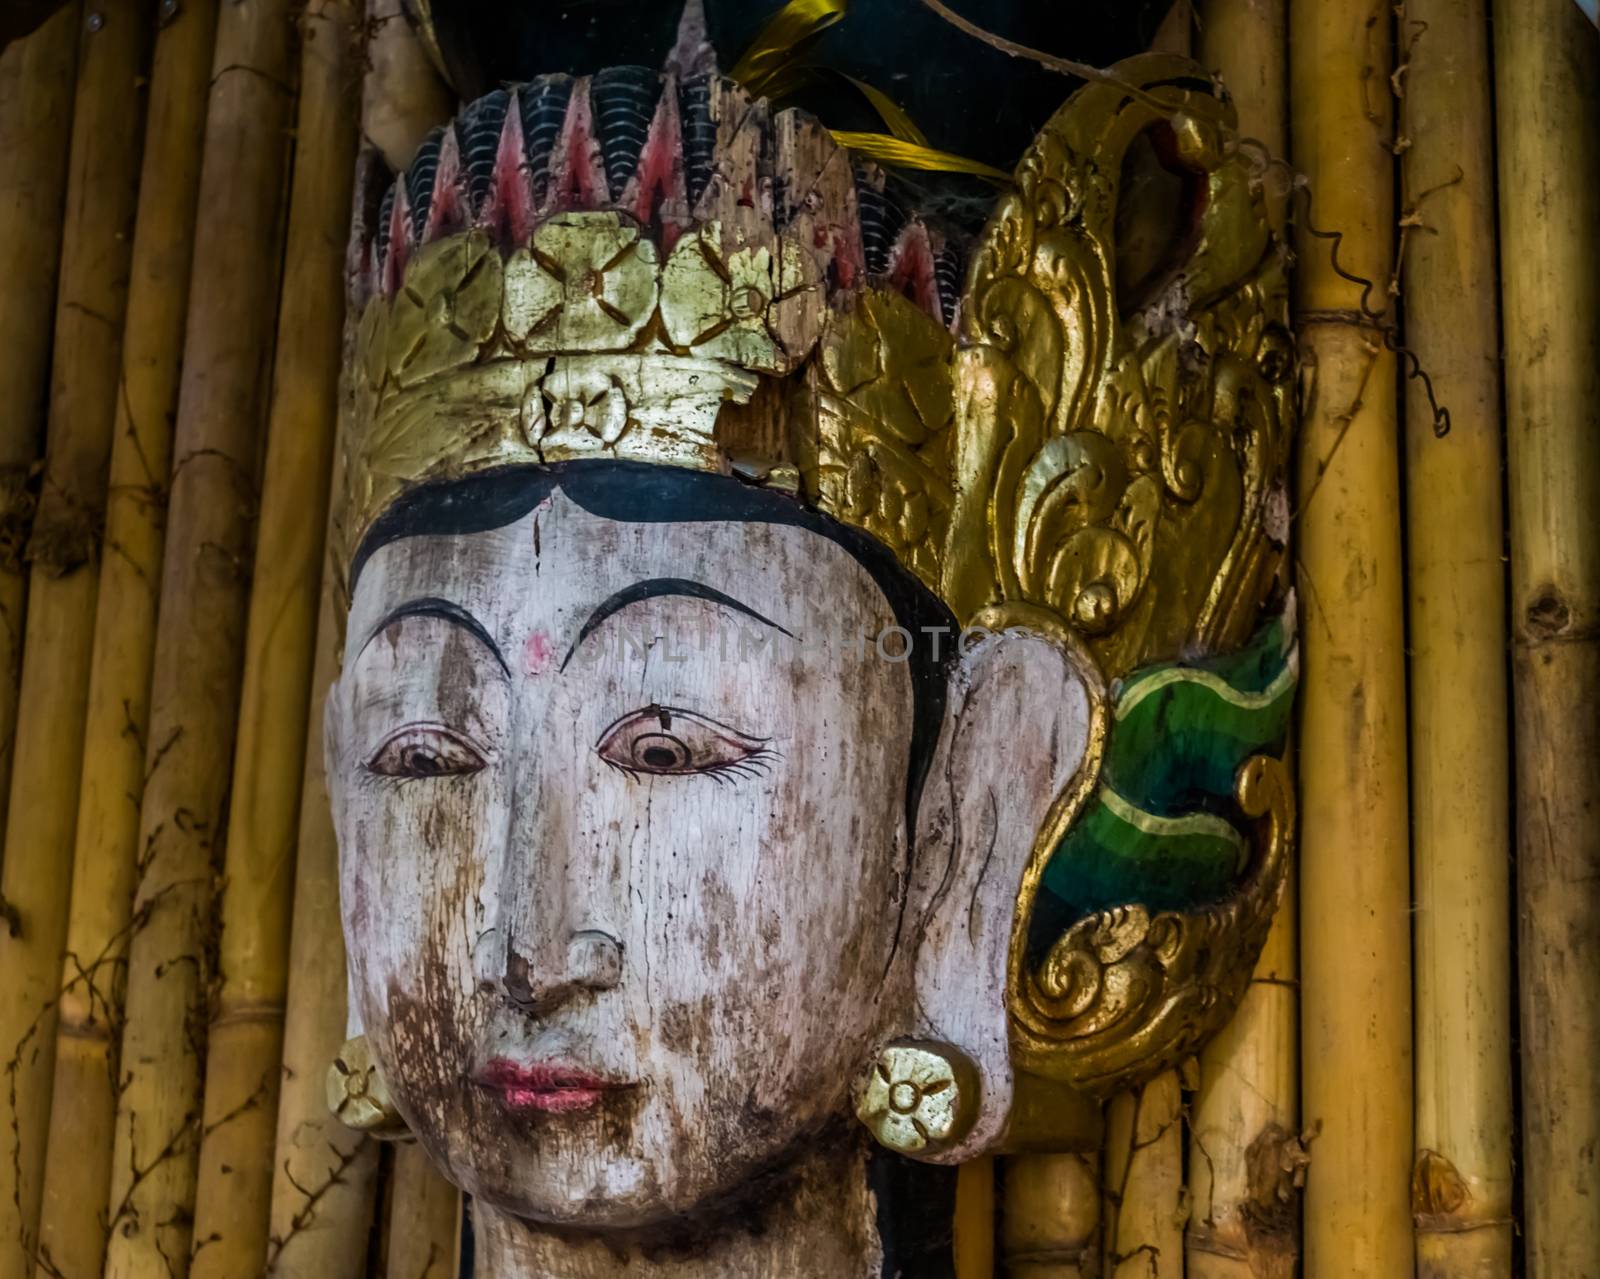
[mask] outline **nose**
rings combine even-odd
[[[547,1016],[584,992],[597,992],[615,988],[621,982],[623,950],[621,942],[602,930],[587,929],[573,933],[568,939],[563,962],[536,964],[520,953],[514,942],[507,947],[502,975],[498,984],[506,998],[524,1012],[537,1016]]]

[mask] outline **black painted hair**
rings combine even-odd
[[[907,832],[914,835],[916,810],[944,715],[948,665],[956,648],[954,619],[946,606],[900,565],[887,548],[869,536],[806,507],[793,497],[727,476],[658,465],[616,460],[584,460],[553,464],[508,466],[473,476],[427,483],[402,496],[377,519],[357,549],[350,571],[352,593],[366,563],[377,550],[391,542],[422,535],[460,535],[491,531],[518,521],[556,489],[589,513],[619,522],[642,523],[717,521],[789,525],[813,531],[846,550],[872,576],[894,613],[897,624],[914,636],[906,666],[913,688],[913,729],[906,786]],[[923,628],[947,628],[936,653]]]

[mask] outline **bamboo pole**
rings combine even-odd
[[[451,115],[454,109],[454,96],[435,70],[423,46],[404,14],[401,0],[370,0],[368,7],[368,71],[363,84],[362,134],[376,148],[392,171],[404,170],[428,132]]]
[[[361,10],[356,0],[312,0],[304,15],[297,140],[260,523],[245,648],[245,663],[224,874],[219,992],[209,1037],[192,1274],[197,1279],[224,1279],[261,1272],[267,1252],[297,827],[323,553],[323,521],[305,515],[327,507],[337,402],[345,295],[344,248],[349,227],[357,132]]]
[[[270,1279],[367,1279],[368,1237],[375,1207],[378,1143],[342,1125],[328,1109],[326,1075],[347,1035],[347,976],[339,898],[338,852],[324,768],[322,730],[325,696],[338,671],[341,633],[340,573],[330,535],[323,572],[301,789],[281,1087],[279,1099],[266,1276]],[[331,493],[340,493],[339,467],[336,455]],[[329,512],[329,532],[338,525],[337,500]],[[345,348],[350,349],[351,325],[347,316]],[[346,401],[341,397],[341,430]]]
[[[1100,1182],[1097,1157],[1083,1154],[1059,1153],[1013,1158],[1006,1162],[1000,1239],[1007,1279],[1096,1279],[1099,1273]]]
[[[1204,0],[1199,9],[1197,58],[1206,68],[1219,76],[1232,98],[1238,115],[1240,135],[1257,139],[1276,157],[1283,157],[1287,150],[1287,0]]]
[[[1509,484],[1518,864],[1523,1156],[1527,1275],[1532,1279],[1600,1275],[1600,1101],[1593,1083],[1600,1058],[1600,840],[1600,574],[1600,279],[1593,262],[1594,236],[1600,224],[1600,141],[1593,112],[1600,95],[1600,37],[1575,5],[1556,0],[1523,0],[1493,6]]]
[[[143,0],[107,0],[83,16],[56,309],[46,458],[38,514],[28,545],[30,581],[12,789],[0,893],[14,914],[14,925],[0,936],[0,1055],[6,1063],[8,1151],[0,1159],[0,1277],[24,1279],[33,1267],[54,1062],[57,1002],[68,909],[72,852],[98,577],[95,560],[103,520],[142,133],[144,65],[149,25]]]
[[[391,1172],[386,1279],[455,1279],[457,1272],[457,1237],[461,1205],[459,1191],[441,1176],[418,1144],[397,1146]]]
[[[967,1162],[958,1168],[952,1228],[953,1236],[952,1248],[955,1279],[992,1279],[995,1270],[996,1194],[996,1164],[992,1157],[984,1157]]]
[[[1185,1241],[1190,1279],[1290,1279],[1299,1253],[1299,1198],[1296,1187],[1303,1174],[1304,1153],[1299,1143],[1298,1032],[1296,895],[1291,888],[1280,907],[1238,1011],[1201,1055],[1199,1084],[1192,1108],[1188,1166],[1193,1208]],[[1201,9],[1199,58],[1226,84],[1238,112],[1240,135],[1258,140],[1275,159],[1287,152],[1286,0],[1213,0]],[[1274,223],[1281,226],[1283,203],[1268,199]]]
[[[1403,239],[1407,339],[1451,414],[1449,434],[1439,439],[1423,383],[1408,382],[1405,426],[1416,971],[1416,1160],[1412,1176],[1417,1268],[1421,1279],[1510,1279],[1512,1257],[1512,1150],[1508,732],[1499,383],[1487,18],[1484,0],[1407,0],[1408,67],[1401,104],[1408,147],[1401,155],[1406,211],[1421,220]]]
[[[0,404],[7,406],[0,420],[0,843],[4,834],[21,668],[27,574],[22,560],[34,510],[28,480],[39,451],[48,381],[49,345],[57,279],[67,167],[67,138],[73,104],[79,19],[76,3],[65,7],[37,31],[0,52],[0,154],[6,160],[6,181],[0,187],[0,301]],[[7,917],[0,901],[0,927]]]
[[[70,910],[40,1229],[40,1260],[66,1279],[99,1279],[106,1245],[104,1207],[110,1180],[117,1068],[115,1046],[138,849],[138,830],[167,489],[207,92],[216,19],[216,0],[195,0],[162,22],[155,46],[137,224],[133,244],[121,374],[110,466],[106,532],[93,639]]]
[[[1154,51],[1170,53],[1186,56],[1191,55],[1196,18],[1195,0],[1172,0],[1171,5],[1152,37],[1150,47]]]
[[[287,0],[236,0],[220,13],[205,140],[158,626],[150,701],[149,755],[140,830],[139,926],[130,939],[122,1082],[116,1125],[106,1276],[110,1279],[181,1279],[187,1275],[200,1118],[200,1070],[212,973],[214,866],[228,788],[240,676],[255,471],[276,302],[292,27]]]
[[[1408,1188],[1412,1152],[1409,877],[1396,364],[1363,302],[1365,291],[1336,272],[1328,241],[1313,237],[1300,218],[1297,323],[1308,394],[1302,424],[1296,509],[1303,654],[1300,708],[1302,1051],[1303,1113],[1321,1131],[1313,1146],[1305,1202],[1306,1279],[1395,1279],[1414,1263]],[[1291,149],[1311,191],[1311,223],[1340,232],[1338,267],[1376,282],[1364,297],[1370,308],[1386,305],[1393,239],[1389,5],[1378,0],[1290,0]]]
[[[1182,1167],[1184,1114],[1179,1073],[1169,1069],[1142,1088],[1115,1096],[1107,1106],[1104,1155],[1104,1274],[1107,1279],[1182,1279],[1184,1268],[1183,1232],[1186,1218]]]
[[[323,705],[339,664],[342,568],[330,548],[324,568],[300,803],[282,1069],[266,1272],[270,1279],[366,1279],[367,1235],[374,1213],[378,1156],[376,1143],[343,1126],[327,1109],[325,1075],[347,1036],[346,965],[339,900],[338,849],[331,819],[322,751]],[[361,132],[367,140],[382,139],[391,167],[404,167],[427,130],[448,117],[452,104],[400,12],[397,0],[370,0],[367,13],[367,72],[363,82]],[[337,501],[329,509],[329,530],[338,525]],[[349,350],[353,331],[347,316],[344,349]],[[340,492],[336,456],[332,493]]]

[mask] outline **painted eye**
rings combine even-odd
[[[604,731],[595,749],[603,760],[626,773],[663,775],[749,773],[765,771],[773,754],[765,739],[754,738],[695,713],[676,708],[653,705],[621,717]]]
[[[411,725],[394,734],[381,745],[365,765],[367,771],[377,775],[404,778],[435,778],[472,774],[483,768],[486,762],[480,753],[452,731],[436,725]]]

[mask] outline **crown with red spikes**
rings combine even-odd
[[[1289,434],[1285,256],[1271,229],[1258,176],[1236,148],[1232,109],[1188,60],[1152,53],[1122,62],[1073,96],[1041,130],[971,249],[936,221],[896,207],[880,169],[857,163],[814,118],[756,98],[680,48],[663,72],[618,66],[588,77],[546,76],[485,96],[432,136],[384,196],[359,258],[355,417],[346,435],[349,545],[409,487],[511,465],[607,457],[735,474],[798,493],[806,503],[877,538],[964,622],[1003,602],[1045,609],[1085,637],[1112,673],[1183,650],[1210,650],[1247,628],[1281,533],[1273,515]],[[1142,162],[1166,174],[1128,189],[1174,194],[1153,220],[1123,222],[1125,171]],[[1116,250],[1126,224],[1133,248],[1123,261]]]
[[[392,297],[401,289],[410,260],[431,243],[479,229],[504,251],[529,244],[539,224],[576,212],[610,212],[641,230],[665,259],[685,232],[712,222],[755,224],[806,245],[832,297],[869,285],[904,294],[941,324],[953,321],[964,258],[958,236],[898,207],[884,193],[884,174],[872,164],[855,164],[816,121],[797,111],[777,112],[713,70],[687,77],[619,66],[588,77],[549,75],[490,94],[427,138],[409,170],[397,177],[386,194],[366,253],[366,283],[371,292]]]
[[[359,419],[349,437],[350,536],[356,539],[389,502],[415,482],[513,463],[606,456],[723,471],[742,463],[740,406],[750,405],[762,378],[793,375],[814,357],[831,315],[852,312],[867,294],[895,308],[896,324],[932,350],[948,349],[964,264],[958,235],[899,207],[886,195],[883,171],[855,161],[816,120],[798,111],[776,111],[715,71],[702,44],[686,58],[682,42],[664,72],[618,66],[588,77],[546,76],[489,94],[430,136],[385,194],[359,257],[357,295],[366,304],[360,331]],[[798,486],[793,457],[767,456],[758,467],[789,488]]]

